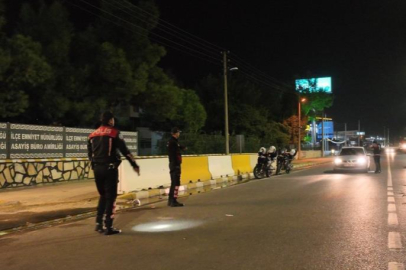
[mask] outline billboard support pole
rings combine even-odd
[[[297,157],[298,161],[300,159],[301,151],[301,105],[300,94],[298,94],[298,152]]]
[[[325,146],[324,133],[325,135],[324,130],[324,122],[325,114],[323,109],[322,118],[322,154],[321,152],[323,158],[325,155]]]

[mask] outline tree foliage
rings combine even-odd
[[[311,92],[307,91],[302,91],[302,96],[306,97],[306,102],[302,104],[302,108],[305,114],[306,115],[310,115],[309,114],[313,109],[317,112],[323,111],[326,108],[328,108],[332,106],[333,102],[333,95],[322,91]]]
[[[237,74],[230,75],[228,91],[229,128],[231,134],[242,134],[248,137],[255,137],[260,141],[270,145],[284,146],[289,144],[289,127],[280,121],[282,112],[291,115],[293,107],[286,109],[288,103],[280,104],[287,98],[283,93],[277,92],[270,92],[274,89],[264,88],[254,83],[248,81],[243,77]],[[224,93],[223,82],[220,76],[209,75],[198,84],[195,88],[202,101],[207,111],[207,118],[211,120],[206,122],[205,130],[210,133],[224,132]]]
[[[0,48],[0,59],[1,93],[3,105],[0,118],[12,117],[16,120],[33,123],[90,126],[101,111],[109,109],[125,116],[131,105],[142,108],[142,117],[153,122],[143,122],[152,127],[176,121],[196,133],[203,125],[206,118],[204,108],[192,90],[183,90],[157,65],[166,52],[163,47],[151,42],[147,34],[156,27],[159,14],[157,7],[152,1],[138,1],[138,5],[150,14],[140,20],[123,11],[122,7],[130,5],[128,0],[119,0],[113,5],[111,1],[100,0],[100,6],[109,13],[114,14],[109,17],[103,16],[91,18],[85,27],[77,27],[73,24],[65,3],[58,1],[26,1],[20,0],[20,18],[11,37],[5,37],[5,42]],[[112,18],[123,17],[127,23],[112,23]],[[145,29],[141,33],[134,31],[137,27]],[[183,100],[191,99],[191,106]],[[192,115],[180,116],[181,112]],[[0,1],[0,13],[2,8]]]
[[[79,11],[61,0],[13,0],[14,7],[18,6],[20,16],[11,23],[6,22],[7,7],[4,0],[0,0],[0,120],[39,124],[48,124],[92,127],[100,112],[111,109],[121,119],[128,118],[131,107],[137,108],[141,119],[138,124],[156,130],[168,130],[175,125],[185,130],[196,148],[203,149],[208,145],[196,138],[217,134],[213,147],[222,144],[220,136],[224,131],[224,84],[221,74],[206,76],[192,88],[183,86],[158,65],[166,53],[165,47],[152,42],[149,37],[159,23],[159,11],[153,0],[114,0],[94,0],[95,4],[104,10],[78,21],[74,13]],[[288,92],[262,86],[250,81],[237,71],[230,74],[228,83],[228,106],[230,135],[245,134],[247,142],[283,146],[295,141],[297,129],[295,122],[297,99]],[[305,94],[309,101],[301,107],[307,116],[312,109],[319,111],[332,105],[332,97],[321,92]],[[127,10],[132,3],[147,11],[138,17]],[[124,120],[121,124],[131,125]]]

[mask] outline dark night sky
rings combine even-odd
[[[361,120],[361,128],[369,135],[383,135],[384,126],[389,127],[392,135],[397,135],[406,123],[406,1],[302,1],[297,3],[289,1],[267,1],[245,2],[218,0],[195,1],[185,0],[156,0],[161,12],[161,18],[183,29],[234,53],[262,71],[279,80],[291,83],[297,77],[320,76],[331,76],[333,80],[333,91],[336,98],[333,107],[327,110],[328,116],[332,116],[337,123],[336,128],[343,129],[342,123],[348,122],[348,129],[356,129],[358,120]],[[166,68],[171,68],[178,77],[188,85],[210,73],[220,74],[221,68],[168,48],[168,54],[160,64]]]

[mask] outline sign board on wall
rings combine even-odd
[[[90,129],[70,128],[66,127],[68,128],[65,128],[65,150],[65,156],[66,158],[70,158],[74,157],[79,158],[88,157],[87,150],[87,145],[89,134],[93,132],[95,130]]]
[[[93,129],[71,128],[33,125],[17,124],[0,123],[0,159],[27,159],[50,158],[87,158],[87,143],[89,134],[94,131]],[[134,155],[138,155],[138,132],[129,132],[123,131],[121,133],[129,149]]]
[[[7,123],[0,123],[0,159],[6,159],[7,157],[7,152],[8,142],[7,144],[8,138],[8,130]]]
[[[10,157],[11,159],[32,158],[64,158],[64,127],[59,127],[43,126],[19,124],[10,124],[10,137],[9,141]]]

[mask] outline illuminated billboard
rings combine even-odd
[[[333,121],[324,121],[324,138],[334,139],[334,125]],[[320,122],[318,123],[317,124],[317,131],[316,129],[317,135],[317,140],[321,140],[322,138],[323,127],[322,129],[323,124]]]
[[[296,91],[301,92],[305,91],[314,92],[321,92],[332,93],[331,81],[331,77],[323,77],[321,78],[300,79],[296,79]]]

